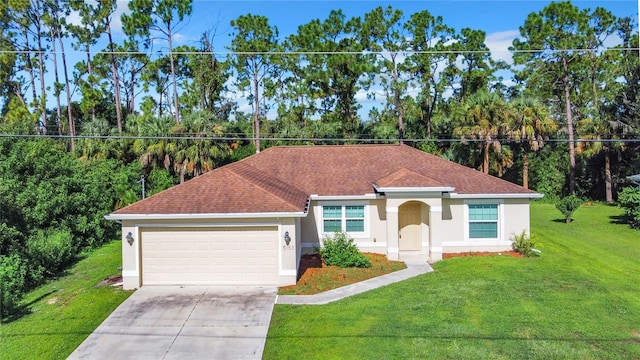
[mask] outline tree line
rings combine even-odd
[[[297,32],[283,38],[265,16],[246,14],[231,21],[232,37],[226,58],[215,53],[216,28],[205,30],[197,44],[173,46],[174,35],[193,13],[192,1],[162,0],[135,0],[128,3],[130,13],[121,16],[125,38],[121,43],[114,43],[112,26],[117,2],[110,0],[88,3],[83,1],[11,0],[0,7],[2,34],[0,61],[0,113],[7,132],[69,135],[69,149],[84,158],[107,156],[128,162],[137,157],[148,171],[160,165],[182,180],[216,167],[230,151],[248,145],[242,141],[163,141],[143,140],[132,142],[75,139],[77,135],[102,136],[114,135],[157,136],[194,134],[199,137],[226,135],[240,139],[250,138],[256,151],[282,142],[268,139],[391,139],[412,144],[470,166],[520,183],[524,186],[536,185],[536,179],[530,180],[531,158],[549,139],[557,152],[568,146],[566,189],[544,189],[551,197],[573,192],[613,202],[618,178],[637,169],[637,143],[622,140],[638,137],[638,38],[632,18],[618,18],[604,8],[580,9],[569,2],[554,2],[527,17],[511,47],[514,65],[492,59],[484,31],[467,28],[456,30],[428,10],[407,14],[391,7],[378,7],[360,17],[349,18],[340,10],[332,10],[327,17],[298,26]],[[371,109],[364,119],[356,96],[366,93],[369,98],[384,99],[384,107]],[[70,68],[64,46],[69,43],[87,57]],[[234,90],[247,94],[252,110],[244,113],[230,94]],[[161,38],[169,49],[160,56],[151,56],[152,45]],[[66,20],[73,11],[80,19],[73,24]],[[507,69],[514,75],[512,79],[502,79]],[[55,81],[51,85],[44,80],[53,73]],[[459,138],[470,142],[437,142]],[[275,120],[267,120],[266,113],[276,114]]]
[[[100,245],[115,236],[116,227],[102,216],[141,198],[143,183],[149,195],[270,146],[298,144],[404,143],[539,191],[551,202],[570,194],[613,203],[626,175],[639,173],[640,73],[637,26],[631,18],[618,18],[604,8],[580,9],[569,2],[554,2],[528,15],[511,47],[513,64],[493,59],[487,46],[485,31],[469,28],[455,29],[427,10],[408,15],[388,5],[351,19],[338,9],[298,27],[296,32],[284,38],[266,16],[247,14],[231,21],[231,40],[227,48],[216,51],[216,27],[205,30],[196,44],[173,46],[175,34],[192,16],[192,1],[166,0],[133,0],[128,3],[130,13],[121,16],[125,40],[114,42],[115,0],[84,1],[12,0],[0,3],[0,194],[0,280],[4,315],[15,309],[23,292],[65,269],[81,251]],[[357,97],[363,94],[372,99],[382,99],[384,106],[372,108],[365,116]],[[233,92],[246,94],[252,110],[242,112]],[[67,46],[83,54],[80,61],[70,65]],[[160,38],[169,50],[158,55],[151,50]],[[637,192],[623,191],[624,202],[637,202]],[[73,11],[80,20],[71,24],[67,20]]]

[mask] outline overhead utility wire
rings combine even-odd
[[[571,52],[591,52],[614,51],[638,51],[640,48],[614,48],[595,49],[587,48],[561,49],[540,49],[518,50],[498,50],[494,51],[488,50],[428,50],[416,51],[412,50],[392,51],[387,50],[379,51],[287,51],[265,52],[245,52],[223,51],[219,52],[211,51],[120,51],[104,51],[90,52],[90,54],[95,55],[101,54],[106,55],[138,55],[142,54],[151,55],[169,55],[170,53],[174,55],[338,55],[342,54],[349,55],[382,55],[390,53],[413,54],[479,54],[508,51],[512,53],[533,53],[548,52],[552,53]],[[34,49],[26,50],[0,50],[0,54],[8,53],[13,54],[44,53],[52,53],[54,51]],[[85,54],[88,52],[82,51],[57,51],[58,54]]]
[[[69,135],[53,135],[15,134],[0,134],[0,138],[31,138],[72,139],[131,140],[208,140],[228,141],[233,140],[250,141],[255,139],[252,137],[207,136],[138,136],[116,135],[106,135],[102,136],[82,135],[73,136]],[[394,143],[400,141],[400,139],[351,138],[312,138],[308,137],[302,138],[280,137],[261,137],[261,141],[298,141],[321,142],[362,142],[366,143],[375,142],[387,142]],[[487,140],[481,139],[470,139],[452,138],[450,139],[402,139],[403,142],[417,142],[472,143],[484,142]],[[631,139],[577,139],[573,142],[594,143],[613,143],[617,142],[630,143],[640,143],[640,138],[633,138]],[[529,142],[527,140],[495,139],[492,141],[498,141],[506,143]],[[550,143],[565,143],[570,141],[567,139],[549,139],[543,141]]]

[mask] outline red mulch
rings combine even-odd
[[[300,260],[299,267],[299,277],[306,273],[308,269],[318,268],[322,268],[326,266],[322,260],[321,256],[318,254],[312,254],[310,255],[302,255]]]
[[[279,294],[310,295],[347,285],[382,275],[405,268],[406,264],[396,261],[389,261],[383,254],[364,253],[365,256],[371,260],[372,264],[371,268],[342,268],[335,266],[328,266],[324,264],[319,254],[303,255],[300,261],[298,277],[295,285],[285,286],[279,288]]]
[[[121,275],[113,275],[108,277],[96,285],[98,287],[110,285],[114,285],[122,282],[123,280]]]
[[[510,256],[516,258],[521,258],[525,256],[515,251],[503,251],[501,252],[473,252],[451,253],[444,253],[443,256],[444,259],[460,257],[479,256]]]

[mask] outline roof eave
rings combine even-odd
[[[352,195],[322,195],[314,194],[310,195],[310,200],[361,200],[378,199],[382,197],[378,194],[374,194]]]
[[[543,198],[545,194],[535,193],[498,193],[476,194],[468,194],[448,193],[447,197],[455,199],[521,199],[525,198],[532,199],[536,199]]]
[[[274,212],[252,213],[206,213],[184,214],[110,214],[105,216],[106,220],[118,221],[127,220],[163,220],[174,219],[178,220],[183,219],[227,219],[231,218],[235,219],[250,218],[289,218],[306,217],[308,212]]]
[[[443,192],[447,193],[455,191],[455,187],[445,187],[447,186],[441,187],[381,187],[373,185],[377,192],[384,193],[409,193],[428,192],[432,193],[439,192]]]

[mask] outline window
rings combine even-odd
[[[469,218],[469,238],[498,238],[498,204],[468,204]]]
[[[323,233],[346,232],[365,232],[365,213],[363,205],[347,205],[343,206],[322,206],[323,226]]]

